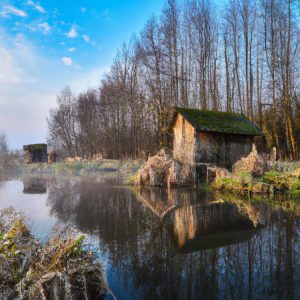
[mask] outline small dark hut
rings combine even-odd
[[[248,155],[251,151],[255,136],[261,136],[262,132],[256,125],[252,123],[243,115],[234,113],[202,110],[182,108],[176,108],[173,117],[170,129],[173,134],[173,155],[175,159],[184,164],[194,165],[198,166],[210,164],[229,168],[243,156]]]
[[[24,159],[26,163],[45,162],[49,161],[48,160],[47,148],[47,144],[31,144],[29,145],[24,145],[23,147],[24,155]]]

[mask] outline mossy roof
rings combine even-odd
[[[23,146],[23,150],[25,151],[29,150],[27,151],[42,150],[46,150],[47,152],[47,144],[39,143],[41,144],[31,144],[25,145]]]
[[[227,112],[214,111],[194,109],[184,108],[175,108],[175,118],[179,112],[197,131],[215,132],[219,133],[236,134],[257,136],[262,135],[261,131],[256,125],[251,122],[244,116],[240,114]]]

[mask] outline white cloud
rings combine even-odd
[[[86,8],[85,7],[81,7],[80,10],[83,14],[84,13],[86,12]]]
[[[78,34],[75,26],[72,26],[70,30],[66,35],[70,38],[75,38]]]
[[[85,41],[89,43],[90,41],[90,37],[87,35],[85,34],[82,36]]]
[[[71,66],[73,63],[72,58],[68,57],[64,57],[63,56],[62,61],[64,64],[64,65],[69,66]]]
[[[9,51],[3,47],[0,47],[0,69],[5,70],[5,72],[0,72],[0,82],[3,84],[14,84],[20,82],[22,77],[22,70],[17,66],[15,61],[13,57]]]
[[[95,42],[91,40],[90,36],[89,36],[85,34],[83,35],[82,36],[83,40],[88,43],[92,45],[92,46],[96,46],[96,43]]]
[[[68,49],[68,52],[72,52],[76,51],[76,48],[72,47]]]
[[[25,75],[24,69],[30,70],[32,75],[37,69],[38,60],[32,46],[23,34],[18,34],[13,37],[7,37],[5,33],[0,29],[0,69],[5,71],[0,74],[0,86],[14,85],[19,83],[30,82],[34,82],[35,80],[34,76]]]
[[[49,109],[55,102],[55,92],[53,92],[54,83],[49,84],[49,78],[48,74],[45,70],[45,59],[39,55],[36,47],[23,34],[9,35],[4,29],[0,27],[0,70],[6,70],[0,73],[0,127],[8,136],[12,148],[21,148],[22,144],[32,139],[43,140],[46,132],[46,115]],[[44,78],[40,80],[42,76],[48,76]]]
[[[109,72],[110,68],[109,64],[108,66],[96,67],[91,69],[86,71],[87,72],[80,72],[69,84],[71,88],[75,93],[79,93],[91,87],[95,87],[99,86],[100,81],[102,77],[105,73]]]
[[[43,23],[38,24],[38,26],[41,30],[42,28],[42,30],[44,34],[48,34],[50,33],[52,28],[51,27],[47,22],[43,22]]]
[[[27,17],[27,16],[26,12],[13,6],[9,5],[5,5],[3,8],[3,10],[1,12],[1,16],[4,17],[8,17],[10,14],[21,17]]]
[[[55,58],[40,49],[41,44],[36,44],[33,40],[29,40],[24,34],[14,34],[6,32],[6,30],[0,26],[0,70],[6,70],[0,73],[0,129],[4,131],[7,135],[12,148],[21,148],[23,144],[44,141],[47,134],[47,125],[46,118],[49,117],[49,109],[56,106],[56,95],[65,85],[70,85],[75,92],[81,92],[86,88],[90,86],[97,86],[103,73],[109,70],[109,66],[106,68],[97,67],[87,68],[76,65],[77,60],[72,57],[72,53],[65,54]],[[74,46],[79,50],[75,45],[71,44],[67,46],[62,47],[67,50]],[[35,28],[40,23],[45,21],[36,21]],[[59,46],[60,39],[56,45]]]
[[[33,71],[38,71],[40,68],[40,59],[33,44],[29,41],[25,35],[21,34],[17,34],[14,38],[13,40],[14,52],[15,57],[17,57],[19,62],[20,67],[29,69]]]
[[[32,6],[41,13],[45,13],[46,11],[43,7],[36,3],[35,3],[31,0],[29,0],[27,3],[27,4]]]
[[[56,95],[65,85],[70,85],[76,93],[82,92],[86,87],[91,86],[98,85],[102,73],[110,69],[108,67],[104,69],[100,67],[91,69],[78,66],[72,59],[72,54],[67,54],[55,59],[50,55],[46,55],[44,50],[40,52],[40,44],[36,44],[25,36],[21,34],[13,35],[0,26],[0,70],[5,70],[5,72],[0,72],[0,127],[7,135],[12,149],[21,148],[23,144],[44,141],[47,134],[47,123],[46,118],[49,117],[49,109],[56,106]],[[69,49],[65,45],[64,48]],[[69,67],[65,66],[69,63]]]

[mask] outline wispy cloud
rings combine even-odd
[[[75,26],[72,26],[70,30],[66,35],[68,36],[66,37],[73,38],[77,37],[78,34]]]
[[[96,46],[96,43],[95,42],[91,40],[90,36],[86,34],[83,34],[82,37],[84,41],[94,46]]]
[[[14,58],[8,50],[3,47],[0,47],[0,58],[1,56],[0,65],[1,69],[6,71],[0,73],[0,83],[5,84],[14,84],[20,82],[22,77],[22,71],[17,65]]]
[[[62,62],[65,64],[63,65],[70,66],[74,63],[73,62],[72,58],[68,57],[63,57],[62,60]]]
[[[45,13],[46,11],[42,6],[36,3],[31,0],[29,0],[27,3],[27,4],[32,6],[41,13]]]
[[[76,51],[76,48],[74,47],[72,47],[68,49],[68,52],[72,52]]]
[[[36,79],[33,77],[36,70],[37,69],[38,59],[33,47],[23,34],[18,34],[13,37],[8,37],[4,31],[0,27],[0,69],[5,71],[0,74],[0,89],[8,86],[26,82],[34,82]],[[25,75],[27,70],[30,74]]]
[[[84,40],[85,41],[89,43],[90,41],[90,37],[87,35],[85,33],[82,37]]]
[[[52,28],[48,23],[49,22],[45,22],[38,24],[38,26],[42,31],[44,34],[49,34],[51,32]]]
[[[27,17],[27,13],[24,11],[13,6],[9,5],[5,5],[2,10],[0,15],[3,17],[8,17],[9,15],[13,15],[21,17]]]
[[[90,69],[85,72],[80,72],[76,78],[70,82],[70,86],[75,93],[79,93],[86,89],[90,87],[94,87],[98,86],[103,75],[109,71],[110,70],[110,66],[108,65],[106,66],[99,67],[95,66],[94,68]]]

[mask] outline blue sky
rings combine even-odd
[[[47,126],[46,119],[50,109],[56,107],[56,96],[64,86],[69,85],[76,94],[90,86],[95,86],[99,81],[103,73],[108,70],[122,42],[128,41],[133,33],[138,33],[143,27],[147,19],[152,15],[159,15],[163,6],[164,0],[75,0],[71,1],[61,0],[0,0],[0,131],[7,134],[11,148],[21,148],[23,144],[41,142],[45,141],[47,133]]]

